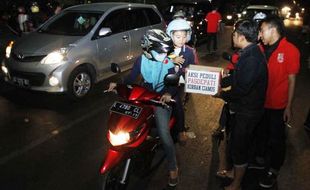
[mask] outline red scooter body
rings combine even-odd
[[[155,127],[154,114],[154,100],[158,100],[160,97],[160,95],[154,92],[150,91],[143,87],[135,85],[130,87],[123,85],[118,85],[117,90],[118,94],[124,99],[119,102],[115,102],[111,108],[110,116],[108,122],[108,132],[107,137],[111,144],[111,135],[122,133],[129,133],[130,139],[126,143],[118,145],[112,145],[108,150],[105,158],[100,169],[100,174],[104,174],[115,166],[122,161],[130,157],[135,150],[140,149],[146,149],[154,147],[155,143],[159,143],[159,140],[155,140],[151,141],[147,138],[150,134],[151,128]],[[170,129],[174,126],[175,122],[175,118],[171,117],[169,125]],[[123,107],[131,111],[123,113]],[[134,111],[139,108],[138,112]],[[135,107],[134,109],[131,107]]]

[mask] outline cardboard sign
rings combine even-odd
[[[218,93],[220,81],[221,78],[222,68],[215,67],[211,67],[199,65],[190,65],[188,69],[186,74],[185,87],[185,92],[190,93],[197,93],[209,95],[214,95]]]

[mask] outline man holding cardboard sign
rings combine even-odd
[[[229,77],[223,78],[223,83],[229,84],[231,86],[230,90],[220,92],[217,96],[223,99],[230,104],[231,111],[235,112],[235,124],[232,128],[230,141],[229,144],[231,150],[234,174],[234,180],[229,186],[225,187],[225,190],[240,190],[242,179],[246,170],[250,156],[249,154],[252,143],[254,130],[263,115],[265,98],[267,85],[267,69],[266,60],[258,45],[256,43],[258,35],[257,27],[255,22],[248,20],[241,20],[236,23],[233,33],[233,38],[234,46],[241,49],[239,53],[240,55],[239,61],[236,63],[234,71]]]

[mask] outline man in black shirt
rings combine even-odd
[[[232,112],[235,112],[235,124],[232,128],[230,142],[229,142],[233,164],[234,176],[234,180],[229,186],[225,187],[225,190],[240,190],[242,179],[246,170],[250,156],[249,151],[253,143],[254,131],[255,128],[258,124],[263,114],[267,83],[267,66],[265,57],[256,42],[258,37],[258,32],[256,22],[249,20],[242,20],[236,23],[233,33],[233,38],[234,46],[241,49],[239,53],[240,57],[231,76],[224,78],[226,84],[230,84],[231,88],[229,91],[222,91],[219,95],[220,97],[230,104],[230,108]]]

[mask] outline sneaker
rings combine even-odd
[[[274,183],[275,184],[277,177],[277,175],[269,171],[270,172],[266,173],[266,176],[265,174],[261,180],[260,179],[259,185],[264,188],[269,188],[273,187]]]

